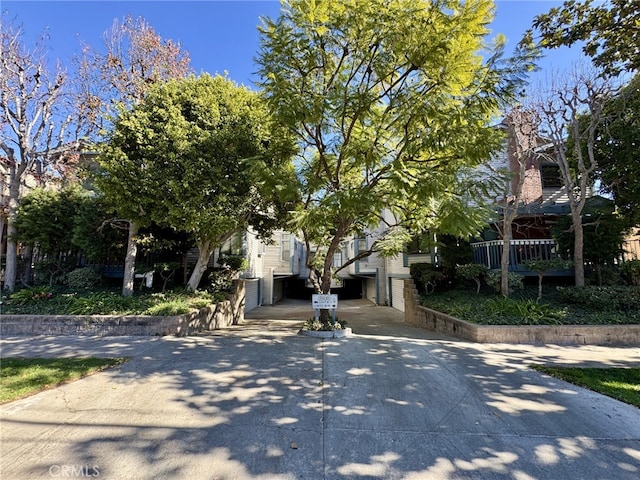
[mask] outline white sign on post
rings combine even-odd
[[[319,316],[319,310],[332,310],[332,316],[334,323],[336,318],[336,311],[338,303],[338,294],[312,294],[312,306],[315,312],[315,319],[318,320]]]
[[[334,294],[312,294],[312,303],[313,309],[336,309],[338,302],[338,295]]]

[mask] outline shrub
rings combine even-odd
[[[114,292],[94,292],[85,297],[80,297],[74,298],[68,309],[68,313],[74,315],[92,315],[101,314],[105,315],[116,314],[132,314],[136,309],[137,297],[126,297]]]
[[[421,263],[415,263],[410,265],[410,274],[415,282],[417,287],[421,292],[432,293],[441,281],[443,280],[444,276],[437,268],[435,264],[419,262]]]
[[[421,297],[422,304],[429,308],[452,315],[475,324],[490,325],[552,324],[575,325],[597,325],[636,324],[640,323],[640,311],[637,307],[640,287],[620,287],[615,296],[625,298],[630,295],[636,299],[636,308],[627,310],[595,309],[583,304],[570,303],[563,300],[559,292],[548,293],[546,302],[539,302],[535,300],[536,289],[526,287],[516,293],[511,297],[507,298],[482,290],[479,296],[473,296],[462,290],[453,290]],[[578,290],[577,295],[585,291],[584,287],[571,287],[567,290]]]
[[[30,287],[19,290],[11,294],[9,298],[11,303],[17,305],[24,305],[31,302],[37,302],[51,299],[53,295],[52,289],[50,287],[40,286],[35,287]]]
[[[634,285],[640,285],[640,259],[636,259],[628,261],[621,264],[620,268],[620,272],[625,278],[629,284]]]
[[[302,328],[305,330],[316,331],[325,331],[342,330],[346,328],[347,322],[338,318],[337,317],[334,323],[331,319],[327,324],[313,318],[306,320]]]
[[[474,280],[477,286],[476,290],[476,294],[478,294],[480,290],[481,284],[481,278],[486,274],[488,269],[485,265],[479,264],[465,264],[463,265],[457,265],[455,271],[457,276],[470,280]]]
[[[496,291],[499,292],[501,291],[501,271],[496,269],[497,270],[489,270],[485,276],[485,280],[488,285]],[[521,275],[514,272],[508,272],[508,287],[510,291],[524,288],[523,282],[524,276]]]
[[[84,267],[72,271],[67,274],[66,279],[68,287],[73,290],[77,290],[90,289],[100,284],[101,278],[99,274],[89,267]]]
[[[612,286],[603,287],[593,286],[586,286],[584,287],[557,287],[561,300],[567,303],[583,306],[594,310],[605,311],[613,311],[636,312],[640,311],[640,287]]]
[[[493,317],[500,316],[513,316],[521,319],[523,324],[559,324],[554,309],[546,304],[539,303],[531,299],[523,300],[516,300],[506,297],[495,298],[489,300],[484,304],[488,314]]]
[[[221,266],[231,270],[233,272],[239,272],[247,269],[249,265],[248,261],[245,257],[236,255],[229,255],[227,256],[223,256],[219,258],[218,263]]]
[[[173,292],[136,295],[129,297],[124,297],[117,291],[84,292],[74,293],[61,293],[54,295],[50,298],[51,288],[41,288],[25,289],[15,293],[15,299],[7,302],[7,313],[40,315],[44,314],[61,315],[173,315],[181,314],[216,303],[225,299],[225,295],[214,295],[205,291],[190,292],[180,291]]]
[[[179,315],[190,312],[192,308],[185,300],[176,299],[157,304],[150,307],[142,313],[145,315],[160,316],[168,316]]]
[[[539,259],[526,261],[522,264],[528,270],[537,272],[538,276],[538,300],[542,300],[543,289],[542,284],[543,278],[547,272],[555,270],[567,269],[571,268],[573,264],[571,261],[567,261],[557,258],[555,259],[549,259],[545,260]]]
[[[207,289],[210,293],[215,294],[219,294],[226,295],[231,293],[233,284],[233,275],[227,270],[219,270],[209,273],[209,285]]]

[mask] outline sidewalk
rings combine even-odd
[[[530,363],[617,366],[640,366],[640,348],[629,348],[492,345],[462,342],[403,324],[400,311],[355,301],[340,303],[339,316],[348,321],[355,335],[350,339],[324,340],[295,335],[302,321],[313,313],[305,302],[248,311],[245,325],[192,337],[1,338],[2,357],[82,355],[126,356],[132,359],[117,368],[0,407],[0,478],[23,479],[86,477],[113,479],[516,479],[635,479],[640,477],[640,410],[528,369]]]

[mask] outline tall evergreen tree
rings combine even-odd
[[[266,191],[255,176],[252,164],[259,162],[282,180],[287,176],[287,152],[276,147],[284,143],[278,137],[279,129],[273,123],[259,95],[220,76],[202,75],[155,85],[140,103],[122,112],[116,121],[114,130],[98,161],[100,166],[95,183],[116,210],[126,218],[134,218],[139,226],[151,223],[187,232],[195,238],[200,254],[188,284],[193,291],[197,288],[212,253],[234,233],[247,228],[250,223],[263,232],[273,227],[280,210],[273,191]]]

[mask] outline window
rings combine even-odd
[[[544,188],[558,188],[563,186],[563,182],[559,167],[556,165],[544,165],[540,167],[541,172],[542,186]]]
[[[362,252],[367,250],[367,243],[366,238],[357,238],[355,241],[355,254]]]
[[[281,236],[280,249],[281,247],[281,262],[289,262],[291,258],[291,237],[289,233],[282,233]]]
[[[336,252],[333,257],[333,265],[331,265],[335,268],[338,268],[342,266],[343,262],[342,261],[342,252]]]
[[[231,255],[238,256],[246,256],[245,239],[244,232],[235,232],[220,248],[220,255],[227,256]]]

